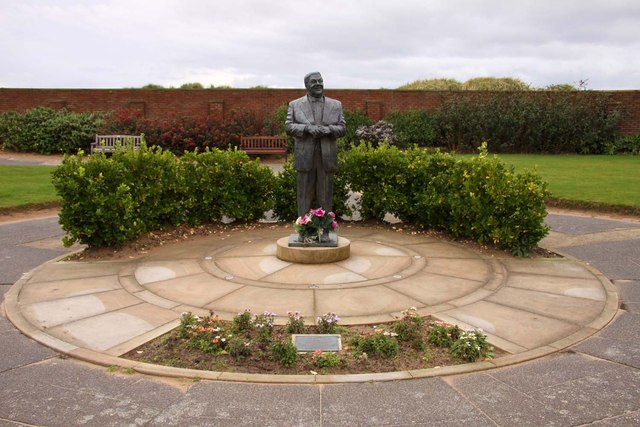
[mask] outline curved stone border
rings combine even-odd
[[[488,361],[437,368],[381,373],[337,375],[273,375],[218,372],[168,367],[133,361],[70,344],[50,335],[33,325],[23,315],[18,298],[24,286],[33,275],[46,266],[68,257],[68,253],[45,263],[26,274],[12,286],[5,295],[4,307],[9,320],[24,334],[62,354],[102,366],[119,366],[132,369],[140,373],[160,376],[260,383],[288,383],[309,384],[386,381],[459,374],[480,371],[524,362],[554,353],[572,346],[586,339],[607,325],[613,318],[618,310],[619,300],[615,287],[605,276],[593,267],[565,254],[561,255],[588,270],[599,280],[606,294],[604,306],[599,315],[588,324],[567,336],[548,344],[530,350]],[[169,322],[146,336],[140,336],[140,344],[151,338],[172,329],[177,326],[177,322]],[[435,317],[440,317],[436,312]],[[444,316],[443,320],[449,320]]]

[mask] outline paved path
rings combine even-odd
[[[638,425],[640,421],[640,348],[637,344],[640,327],[640,223],[552,214],[547,220],[555,231],[543,242],[546,246],[587,262],[613,280],[623,308],[611,324],[593,336],[567,350],[521,364],[474,373],[397,381],[354,384],[288,385],[231,383],[216,381],[174,381],[169,384],[137,374],[127,375],[67,359],[23,336],[4,318],[0,318],[0,332],[3,344],[0,353],[0,426],[20,424],[69,425],[83,423],[94,425],[460,425],[570,425],[594,423],[598,425]],[[49,239],[60,232],[53,220],[42,220],[0,226],[2,254],[0,280],[2,293],[26,271],[63,250]],[[130,275],[145,292],[169,300],[161,292],[163,279],[147,282],[142,273],[152,260],[133,262]],[[519,284],[504,282],[498,290],[513,292],[531,277],[531,272],[510,270],[509,261],[473,259],[479,265],[506,266],[509,278],[520,275]],[[607,285],[591,268],[569,258],[566,265],[575,266],[589,283]],[[609,300],[596,297],[592,286],[578,297],[590,304]],[[548,290],[524,289],[536,293],[533,306],[522,311],[536,312],[535,301],[542,296],[560,297]],[[360,265],[347,270],[348,274],[372,273]],[[419,274],[434,274],[427,263]],[[226,265],[223,270],[228,273],[233,267]],[[208,265],[202,257],[199,267]],[[430,304],[414,295],[426,307]],[[245,277],[244,281],[262,281]],[[205,269],[203,274],[216,275]]]

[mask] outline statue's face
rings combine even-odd
[[[321,74],[312,74],[309,78],[308,82],[306,83],[306,87],[307,91],[311,96],[316,97],[321,97],[323,94],[323,80]]]

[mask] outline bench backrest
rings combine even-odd
[[[282,136],[241,136],[240,147],[242,149],[253,148],[264,149],[277,148],[281,148],[286,149],[287,145],[287,138]]]
[[[116,144],[125,145],[130,141],[132,142],[134,146],[139,146],[141,142],[141,136],[135,135],[96,135],[95,140],[95,145],[99,146],[103,145],[109,147],[114,147]]]

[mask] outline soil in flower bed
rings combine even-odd
[[[189,338],[182,338],[178,329],[166,334],[135,349],[122,356],[128,359],[154,364],[183,368],[213,371],[264,374],[343,374],[376,373],[420,369],[447,366],[468,363],[453,356],[448,348],[441,348],[429,343],[427,339],[432,322],[425,318],[420,330],[422,349],[416,349],[414,344],[397,340],[399,347],[396,355],[388,358],[376,355],[362,354],[352,343],[354,337],[365,337],[386,332],[390,337],[392,333],[392,323],[373,325],[339,326],[336,332],[342,335],[342,351],[336,352],[339,362],[337,366],[319,367],[318,358],[326,357],[327,353],[317,352],[298,353],[297,361],[290,367],[283,366],[272,354],[268,343],[261,346],[252,341],[250,355],[238,360],[224,351],[206,353],[189,345]],[[286,333],[284,326],[273,326],[273,337],[287,341],[291,335]],[[509,353],[493,347],[493,357],[501,357]],[[318,333],[315,326],[305,326],[304,333],[313,334]]]

